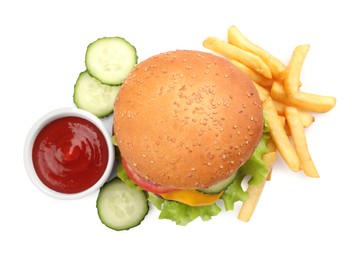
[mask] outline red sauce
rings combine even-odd
[[[33,147],[32,156],[34,167],[39,178],[45,185],[54,190],[63,193],[77,193],[85,190],[97,182],[101,177],[106,169],[108,157],[108,149],[105,138],[98,128],[92,123],[85,119],[78,117],[70,116],[68,117],[60,118],[53,121],[48,124],[40,131],[35,140]]]

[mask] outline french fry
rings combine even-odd
[[[253,70],[247,67],[247,66],[236,60],[231,60],[232,63],[242,71],[253,81],[262,86],[267,88],[272,86],[273,80],[271,79],[266,78],[260,74]]]
[[[277,152],[276,146],[272,139],[270,138],[267,142],[266,144],[269,150],[269,152],[275,152],[277,155],[276,151]],[[270,170],[269,168],[269,172],[266,179],[267,181],[271,180],[272,170],[273,167],[272,166]],[[265,156],[263,156],[263,159],[265,159]]]
[[[304,111],[300,110],[298,110],[304,127],[306,128],[312,124],[315,120],[314,116]],[[260,100],[263,102],[266,98],[270,97],[270,92],[265,88],[255,82],[253,82],[256,89],[257,90],[260,97]],[[286,105],[281,102],[274,100],[273,101],[278,114],[280,115],[284,115],[285,113],[285,109]]]
[[[274,163],[277,157],[277,155],[276,148],[275,150],[270,152],[263,155],[263,160],[268,167],[268,173],[269,171],[268,175],[269,177],[265,180],[270,180],[271,176],[271,174],[273,166]]]
[[[314,116],[304,111],[300,110],[299,111],[300,116],[304,127],[306,128],[312,124],[315,120]],[[253,82],[255,87],[258,92],[259,95],[262,102],[267,98],[270,97],[270,92],[265,88],[255,82]],[[285,109],[286,105],[281,102],[274,100],[273,101],[278,114],[280,115],[284,115],[285,113]]]
[[[266,145],[268,148],[269,152],[276,152],[277,150],[276,146],[273,140],[271,138],[267,141]]]
[[[315,117],[309,113],[301,110],[298,110],[300,115],[300,117],[304,127],[306,128],[310,126],[315,120]],[[273,102],[277,111],[279,115],[284,115],[285,113],[285,109],[286,105],[281,102],[274,100],[273,101]]]
[[[309,45],[300,45],[296,47],[292,53],[291,58],[287,67],[281,61],[259,46],[248,40],[235,26],[231,26],[228,30],[228,41],[225,42],[213,37],[206,38],[203,43],[204,47],[224,56],[229,59],[251,79],[259,95],[269,128],[270,138],[266,144],[270,151],[263,155],[263,159],[268,166],[269,171],[265,179],[259,185],[249,185],[247,190],[248,196],[247,200],[243,203],[237,218],[241,220],[247,222],[252,216],[262,192],[266,182],[271,179],[272,167],[278,153],[279,152],[289,168],[293,171],[296,172],[302,169],[305,175],[313,177],[320,177],[310,155],[308,149],[304,128],[308,127],[315,121],[315,117],[309,112],[317,112],[321,113],[330,111],[336,104],[336,98],[331,96],[325,96],[303,92],[300,90],[301,84],[301,73],[303,64],[310,47]]]
[[[307,176],[314,177],[319,177],[317,170],[313,161],[311,158],[308,148],[305,135],[304,128],[300,119],[300,117],[297,109],[293,107],[285,107],[285,114],[287,121],[292,137],[293,142],[298,156],[301,162],[302,168],[304,172]]]
[[[287,105],[292,106],[313,112],[321,112],[319,113],[327,112],[333,108],[336,103],[335,97],[318,95],[299,91],[291,96],[287,95],[283,86],[280,82],[274,80],[271,90],[271,94],[272,98],[283,103]]]
[[[278,117],[280,121],[282,126],[284,127],[286,123],[286,119],[285,116],[278,115]]]
[[[282,79],[284,77],[284,73],[286,69],[286,66],[279,60],[268,52],[257,45],[254,44],[250,41],[241,33],[236,26],[231,26],[228,31],[228,42],[231,44],[248,51],[260,57],[268,66],[269,67],[274,78],[278,79]]]
[[[270,69],[262,59],[256,55],[230,44],[215,37],[207,37],[203,42],[204,47],[222,55],[230,59],[234,59],[239,61],[248,67],[261,74],[267,78],[272,78],[272,75]]]
[[[298,110],[299,115],[304,128],[306,128],[310,126],[315,120],[315,117],[312,115],[304,111],[300,110]]]
[[[260,184],[254,185],[249,185],[247,189],[247,193],[248,195],[247,199],[243,202],[242,206],[239,212],[238,219],[243,220],[241,221],[247,222],[249,221],[253,214],[259,199],[261,195],[266,182],[265,178]],[[263,160],[267,166],[268,167],[268,171],[270,172],[274,163],[276,159],[276,152],[275,151],[271,152],[270,152],[263,155]]]
[[[285,131],[287,136],[291,136],[291,133],[289,128],[287,124],[285,124],[284,127]]]
[[[284,85],[286,92],[288,96],[291,96],[298,92],[301,85],[300,76],[303,64],[310,47],[309,45],[298,45],[294,50],[288,65],[286,71],[284,79]]]
[[[264,187],[266,182],[265,178],[260,184],[254,185],[249,185],[247,189],[247,194],[248,194],[247,198],[243,203],[239,212],[238,217],[241,221],[248,222],[251,218],[253,214]]]
[[[260,100],[263,101],[270,96],[270,92],[266,89],[254,81],[253,82],[253,83],[260,97]]]
[[[272,100],[274,104],[278,114],[280,115],[284,115],[286,105],[279,101],[272,99],[274,100]]]
[[[263,107],[266,111],[267,120],[269,125],[271,137],[275,143],[277,149],[291,170],[295,172],[300,171],[301,167],[299,159],[283,127],[271,98],[267,98],[263,103]]]
[[[284,129],[286,134],[288,137],[291,136],[290,129],[288,127],[288,125],[287,125],[285,116],[281,115],[278,115],[279,118]]]

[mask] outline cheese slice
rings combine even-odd
[[[203,206],[210,205],[214,203],[219,199],[223,192],[222,192],[215,194],[205,194],[195,190],[178,190],[172,192],[160,194],[160,196],[167,200],[171,200],[180,202],[186,204],[190,206]]]

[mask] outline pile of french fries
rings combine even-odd
[[[203,42],[204,47],[231,60],[231,62],[249,76],[256,88],[262,102],[262,106],[265,111],[270,131],[271,138],[268,144],[270,151],[262,157],[269,170],[268,181],[271,177],[271,172],[278,152],[292,171],[297,172],[302,170],[304,174],[310,177],[320,177],[308,149],[305,133],[305,128],[309,127],[316,119],[311,113],[322,113],[330,111],[336,105],[336,99],[331,96],[324,96],[300,91],[302,83],[300,77],[303,64],[310,47],[308,44],[300,45],[295,48],[287,65],[259,46],[253,43],[246,38],[236,26],[231,26],[228,30],[228,40],[225,41],[215,37],[208,37]],[[244,221],[249,221],[255,208],[265,184],[265,179],[260,185],[249,185],[247,190],[248,194],[248,198],[243,204],[240,210],[238,218]]]

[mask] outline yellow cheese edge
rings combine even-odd
[[[203,206],[210,205],[216,202],[221,196],[223,192],[222,192],[215,194],[205,194],[195,190],[178,190],[172,192],[160,194],[160,196],[167,200],[171,200],[180,202],[186,204],[190,206]]]

